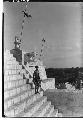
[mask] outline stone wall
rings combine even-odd
[[[63,115],[58,113],[58,109],[54,110],[54,106],[53,105],[52,106],[50,101],[47,101],[47,97],[43,96],[43,91],[39,91],[39,93],[35,94],[35,89],[31,87],[30,83],[27,83],[26,78],[25,76],[24,78],[24,74],[27,75],[26,72],[26,71],[22,65],[19,65],[19,61],[18,63],[15,58],[14,58],[12,54],[10,54],[10,51],[6,51],[4,54],[4,115],[7,117],[59,117],[57,116],[63,117],[61,116]],[[45,89],[43,90],[50,88],[48,87],[53,88],[53,84],[52,79],[48,79],[43,81],[44,85],[45,86],[41,86]],[[28,74],[30,73],[27,70]],[[28,77],[30,80],[29,76]],[[52,85],[51,83],[52,81]]]
[[[44,91],[48,89],[55,89],[55,78],[48,78],[44,80],[43,79],[41,83],[41,87]]]
[[[12,107],[16,106],[14,105],[20,103],[23,99],[24,98],[28,97],[27,96],[27,92],[26,94],[27,88],[28,90],[30,87],[29,85],[28,88],[26,86],[26,79],[23,79],[22,65],[19,65],[19,64],[13,56],[9,51],[6,51],[4,54],[4,115],[7,116],[12,116],[12,117],[19,113],[22,109],[23,110],[24,107],[21,106],[25,104],[23,102],[22,105],[18,108],[16,109]]]

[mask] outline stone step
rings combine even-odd
[[[27,84],[23,85],[20,86],[20,87],[12,89],[9,91],[4,92],[4,101],[8,101],[9,100],[22,94],[22,93],[27,91],[31,89],[28,89]]]
[[[4,106],[5,110],[9,108],[13,105],[14,105],[18,103],[24,99],[31,96],[35,93],[35,90],[33,88],[32,90],[28,90],[27,92],[27,90],[23,91],[20,93],[5,100],[4,102]]]
[[[18,114],[20,114],[20,112],[23,112],[25,108],[31,104],[35,101],[42,96],[43,96],[43,92],[39,93],[41,94],[36,94],[35,96],[35,94],[23,99],[19,102],[11,106],[6,110],[5,111],[6,116],[10,117],[14,117]]]
[[[46,112],[50,106],[51,104],[51,102],[46,101],[48,102],[43,103],[40,107],[31,117],[43,117],[43,116]]]
[[[4,65],[19,65],[19,62],[16,61],[16,59],[12,58],[12,60],[6,60],[4,63]]]
[[[6,58],[8,60],[12,59],[13,57],[14,59],[13,54],[8,53],[4,53],[4,58]]]
[[[24,69],[6,69],[4,72],[5,77],[7,75],[13,75],[18,74],[16,75],[26,73]]]
[[[54,109],[54,110],[50,115],[50,117],[57,117],[58,113],[58,109]]]
[[[8,61],[11,62],[9,61],[14,61],[12,62],[16,61],[16,58],[15,58],[11,56],[11,58],[6,56],[4,56],[4,65],[6,65]]]
[[[31,117],[33,113],[37,111],[40,106],[47,101],[47,97],[43,96],[41,97],[32,103],[31,105],[27,106],[25,110],[16,116],[17,117]]]
[[[50,106],[46,112],[43,117],[50,117],[51,113],[54,111],[54,107],[55,106],[51,105]]]
[[[4,82],[17,80],[23,79],[23,74],[19,74],[17,75],[5,75],[4,78]]]
[[[30,84],[26,84],[26,79],[20,79],[22,80],[17,80],[6,82],[5,81],[4,88],[4,92],[9,91],[14,89],[19,88],[23,86],[26,86],[28,90],[29,89],[31,88]]]
[[[22,69],[22,65],[20,65],[16,63],[17,64],[8,64],[4,65],[4,69],[7,69],[5,70],[9,69],[13,70],[14,69]]]

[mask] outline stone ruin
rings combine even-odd
[[[32,74],[34,70],[34,66],[28,63],[27,64],[26,66],[21,64],[19,64],[18,60],[17,62],[15,57],[13,57],[13,53],[12,55],[9,50],[6,50],[4,53],[4,116],[7,117],[62,117],[62,114],[58,112],[58,109],[54,109],[54,106],[50,104],[52,103],[49,101],[47,101],[47,97],[45,96],[43,96],[43,91],[49,88],[55,88],[55,83],[53,83],[53,79],[48,79],[46,76],[45,69],[42,63],[41,64],[39,70],[40,68],[40,72],[42,80],[42,81],[41,85],[42,89],[40,92],[40,94],[35,94],[35,92],[34,87],[32,90],[30,83],[32,83]],[[27,83],[27,79],[29,79],[28,85]],[[36,61],[37,64],[38,62],[38,65],[41,63]]]

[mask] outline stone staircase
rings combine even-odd
[[[10,52],[11,51],[6,51],[4,54],[4,115],[7,117],[62,117],[62,114],[58,113],[58,109],[54,109],[54,106],[50,104],[52,103],[48,101],[47,102],[47,97],[43,96],[43,91],[40,91],[40,94],[35,94],[35,90],[31,88],[30,84],[26,84],[27,79],[24,79],[23,76],[24,72],[25,72],[23,68],[22,70],[22,65],[19,65],[19,64]]]

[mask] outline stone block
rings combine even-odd
[[[16,69],[18,70],[18,66],[20,65],[16,65]]]
[[[50,106],[46,112],[43,117],[50,117],[51,113],[54,111],[54,107],[55,106],[51,105]]]
[[[7,74],[7,76],[4,76],[4,82],[9,81],[9,77],[10,78]]]
[[[4,84],[4,91],[8,89],[8,84],[6,84],[8,83]]]
[[[10,117],[11,116],[11,112],[9,111],[7,111],[4,113],[6,117]]]
[[[19,69],[22,69],[22,65],[19,65]]]
[[[17,113],[15,114],[18,114],[23,111],[22,105],[21,108],[20,106],[17,110]]]
[[[23,85],[21,88],[22,91],[26,91],[27,89],[26,85]]]
[[[8,102],[4,102],[4,111],[6,111],[8,107]]]
[[[26,85],[24,85],[23,88],[24,91],[28,90],[27,89]]]
[[[9,78],[11,82],[13,79],[13,75],[10,75]]]
[[[20,79],[23,79],[23,74],[18,75],[20,76]]]
[[[11,65],[13,62],[13,60],[8,60],[6,64],[7,64]]]
[[[13,108],[10,112],[10,117],[14,117],[15,116],[15,112]]]
[[[40,108],[33,114],[34,118],[35,116],[38,117],[44,117],[42,116],[46,113],[46,109],[47,111],[50,106],[50,102],[46,102],[44,103],[40,106]]]
[[[12,87],[11,83],[12,84],[9,80],[8,85],[8,89]]]
[[[18,75],[13,75],[13,80],[18,80]]]
[[[17,79],[15,82],[15,87],[18,87],[19,85],[19,81]]]
[[[22,91],[25,91],[26,89],[26,87],[24,86],[22,86]]]
[[[31,88],[31,87],[28,83],[27,88],[29,91]]]
[[[17,69],[17,65],[14,65],[14,69],[16,70]]]
[[[14,105],[14,98],[12,98],[11,101],[11,105]]]
[[[10,76],[12,74],[12,70],[9,70],[8,73]]]
[[[11,100],[8,100],[8,108],[12,105]]]
[[[14,65],[16,61],[12,58],[12,61],[11,59],[10,64],[13,64]]]
[[[19,86],[22,85],[22,80],[18,80],[18,84]]]
[[[11,69],[11,66],[9,65],[5,65],[5,67],[4,68],[8,70],[9,69]]]
[[[8,70],[3,71],[6,73],[3,75],[8,75]]]
[[[28,93],[26,91],[25,93],[25,98],[27,98],[28,97]]]
[[[22,94],[21,97],[21,102],[24,98],[24,94]]]
[[[19,98],[20,97],[16,97],[15,99],[14,97],[14,104],[18,103],[20,101]]]
[[[16,95],[16,89],[12,89],[14,90],[10,90],[10,96],[12,96]]]
[[[18,107],[14,109],[14,112],[16,116],[19,112],[21,108],[18,108]]]
[[[16,86],[16,82],[18,81],[12,81],[11,84],[12,88],[15,88]]]
[[[36,96],[33,96],[32,100],[30,101],[34,102],[36,100]]]
[[[17,70],[14,70],[14,74],[17,74]]]
[[[29,80],[30,84],[33,80],[33,78],[30,78]]]
[[[12,74],[16,74],[16,70],[13,70],[12,68],[11,73]]]
[[[28,96],[32,95],[31,94],[31,91],[26,91],[28,92]]]
[[[23,99],[25,99],[25,93],[23,93]]]
[[[18,80],[18,75],[15,75],[15,80]]]
[[[25,80],[24,78],[23,83],[26,84],[26,79]]]
[[[16,71],[16,74],[19,74],[20,72],[20,70],[18,68]]]
[[[17,79],[19,80],[20,79],[20,75],[17,75]]]
[[[22,101],[21,100],[19,95],[17,98],[18,98],[18,102]]]
[[[24,101],[23,106],[23,111],[26,110],[27,105],[26,101]]]
[[[32,104],[33,100],[33,97],[29,99],[27,104],[29,105]]]
[[[4,99],[6,99],[10,97],[10,95],[9,91],[5,91],[7,92],[4,92]]]
[[[20,88],[17,88],[17,93],[18,95],[21,91]]]

